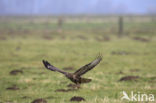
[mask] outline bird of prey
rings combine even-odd
[[[77,85],[78,83],[78,85],[82,83],[87,83],[91,81],[91,79],[82,78],[81,76],[85,74],[87,72],[94,68],[97,64],[99,64],[102,59],[102,56],[98,56],[95,60],[83,66],[79,69],[73,73],[69,73],[57,68],[49,63],[48,61],[43,60],[43,63],[46,68],[52,71],[56,71],[62,73],[63,74],[69,79]]]

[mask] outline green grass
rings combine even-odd
[[[43,24],[38,25],[36,24],[31,25],[26,23],[21,24],[15,21],[15,23],[10,23],[6,22],[8,26],[1,24],[0,29],[2,31],[0,37],[2,38],[0,41],[0,102],[27,103],[31,103],[35,99],[40,98],[44,98],[50,103],[69,103],[70,98],[74,96],[79,96],[84,97],[86,101],[83,103],[124,103],[127,101],[121,101],[122,94],[121,93],[123,90],[130,93],[131,91],[156,95],[156,69],[155,71],[156,63],[156,31],[152,35],[152,39],[148,42],[137,41],[132,39],[133,36],[138,36],[134,31],[130,31],[134,34],[131,36],[126,36],[122,38],[118,38],[114,35],[105,34],[111,39],[108,41],[100,41],[95,38],[98,37],[103,37],[103,30],[102,25],[106,26],[105,23],[101,24],[91,25],[83,24],[74,24],[67,26],[69,24],[64,24],[68,27],[63,26],[63,32],[57,32],[54,27],[47,35],[43,30],[47,28],[45,28]],[[57,67],[61,69],[65,67],[72,67],[75,69],[68,72],[73,72],[77,69],[95,59],[99,52],[103,54],[103,59],[101,63],[91,71],[87,73],[84,77],[92,79],[92,82],[86,84],[82,84],[80,89],[76,91],[64,92],[55,92],[56,89],[68,89],[67,85],[72,82],[68,80],[61,74],[54,72],[49,71],[45,69],[42,63],[43,59],[47,60],[51,63]],[[136,81],[127,81],[119,82],[119,79],[124,76],[129,76],[127,75],[137,76],[141,77]],[[15,70],[15,69],[22,70],[24,74],[10,75],[10,71]],[[20,89],[18,90],[7,90],[5,89],[13,85],[17,85]],[[113,54],[113,52],[124,52],[128,54]],[[19,30],[25,30],[24,28],[30,32],[28,34]],[[55,22],[54,24],[49,24],[49,29],[47,29],[49,32],[51,25],[56,26]],[[145,37],[150,38],[151,36],[149,32],[149,35],[145,35]],[[23,29],[18,30],[17,26]],[[144,37],[144,35],[139,35],[139,37]],[[119,74],[120,70],[124,73]],[[7,32],[12,30],[13,34],[9,32]],[[96,31],[92,33],[92,29]],[[135,69],[139,71],[131,71]],[[26,96],[29,98],[22,98]],[[81,26],[85,27],[87,28],[82,28]],[[154,24],[152,24],[151,29]],[[100,27],[102,28],[95,28]],[[100,30],[101,32],[97,31]]]

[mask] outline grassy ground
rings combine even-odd
[[[58,30],[56,23],[50,22],[51,23],[43,22],[38,22],[26,21],[22,20],[9,20],[11,21],[5,20],[1,21],[0,28],[0,102],[5,103],[31,103],[34,99],[41,98],[46,99],[48,103],[69,103],[72,96],[80,96],[85,99],[84,103],[124,103],[129,101],[122,101],[121,99],[122,95],[121,91],[125,91],[130,94],[131,91],[156,95],[156,69],[155,71],[156,63],[156,31],[154,30],[156,23],[147,21],[139,23],[135,22],[130,23],[130,22],[125,23],[125,34],[128,35],[118,39],[115,35],[117,31],[117,22],[111,22],[111,24],[106,22],[80,23],[72,23],[70,22],[63,25],[62,30]],[[62,75],[58,73],[49,71],[45,69],[42,63],[43,59],[47,60],[57,67],[62,69],[66,67],[72,69],[66,71],[72,72],[96,58],[96,57],[99,52],[103,54],[103,61],[96,67],[91,71],[87,73],[84,77],[92,79],[92,82],[87,84],[83,84],[79,90],[66,92],[56,92],[57,89],[68,89],[67,85],[72,83]],[[119,79],[125,76],[140,76],[137,80],[128,81],[130,80],[120,82]],[[15,70],[21,70],[16,74],[10,72]],[[13,87],[10,89],[6,88]]]

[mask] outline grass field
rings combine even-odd
[[[81,96],[86,100],[81,103],[122,103],[129,102],[126,100],[121,100],[123,90],[130,94],[131,91],[142,94],[144,93],[149,94],[153,94],[156,96],[156,28],[156,21],[153,21],[148,18],[133,20],[133,18],[127,20],[124,25],[124,36],[120,38],[116,36],[118,25],[116,18],[112,18],[98,19],[94,18],[88,21],[79,19],[67,19],[60,30],[58,29],[56,19],[44,18],[21,18],[17,19],[5,18],[0,18],[0,103],[31,103],[34,99],[43,98],[49,103],[70,103],[70,99],[74,96]],[[95,59],[99,52],[103,55],[103,59],[101,63],[91,71],[88,72],[84,77],[92,79],[92,82],[86,84],[82,84],[80,89],[66,92],[56,91],[59,89],[69,89],[68,84],[72,83],[59,73],[49,71],[45,69],[42,63],[43,59],[47,60],[60,69],[69,68],[67,72],[73,72],[84,65]],[[126,76],[138,76],[135,80],[131,80],[119,81],[119,79]]]

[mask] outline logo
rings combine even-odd
[[[134,93],[132,90],[129,96],[124,90],[122,93],[123,95],[121,99],[122,100],[135,101],[154,101],[154,94],[149,94],[137,92],[138,93]]]

